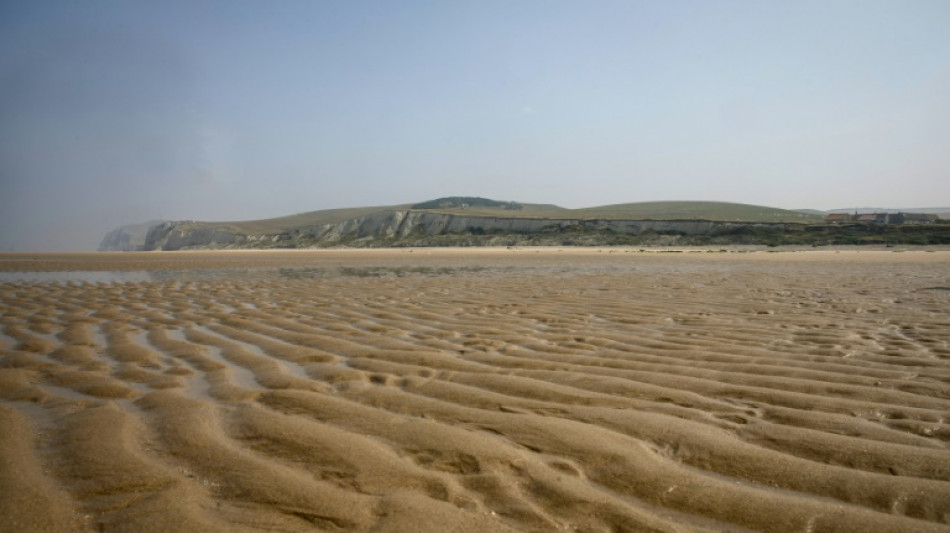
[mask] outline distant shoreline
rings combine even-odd
[[[0,252],[0,272],[143,271],[229,268],[302,268],[314,266],[327,266],[377,264],[453,264],[471,259],[526,260],[555,257],[568,261],[602,258],[656,259],[665,258],[669,260],[688,257],[692,259],[796,261],[800,260],[863,261],[950,261],[950,246],[904,246],[889,248],[881,246],[793,247],[738,246],[706,247],[457,247],[270,249],[196,250],[132,252]]]

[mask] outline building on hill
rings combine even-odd
[[[938,221],[939,219],[938,215],[934,214],[912,213],[903,214],[904,219],[901,223],[908,224],[930,224]]]
[[[853,221],[861,223],[881,224],[885,224],[889,221],[886,213],[869,213],[867,214],[860,214],[855,217]]]
[[[825,216],[825,222],[829,224],[834,224],[847,223],[852,221],[852,215],[845,213],[830,213]]]
[[[910,213],[899,213],[865,213],[863,214],[833,213],[825,215],[825,223],[830,224],[858,223],[867,224],[887,224],[891,225],[914,224],[928,224],[940,221],[936,214]]]
[[[888,213],[886,221],[887,224],[900,225],[905,223],[905,215],[899,211],[898,213]]]

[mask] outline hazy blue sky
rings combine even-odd
[[[713,1],[317,1],[4,1],[0,12],[0,250],[94,249],[104,232],[117,226],[156,218],[213,220],[262,218],[325,208],[414,202],[451,194],[578,206],[652,200],[723,200],[791,208],[831,208],[855,206],[921,207],[950,204],[950,1]]]

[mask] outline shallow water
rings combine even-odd
[[[511,269],[493,269],[481,267],[379,266],[371,267],[335,267],[269,268],[226,268],[174,270],[92,271],[80,270],[41,272],[0,272],[0,283],[26,282],[31,283],[57,282],[62,283],[133,283],[155,281],[192,281],[225,280],[321,279],[335,277],[395,277],[418,276],[448,276],[497,271],[507,271]]]
[[[152,281],[151,272],[141,271],[56,271],[52,272],[0,272],[0,283],[7,283],[28,282],[33,283],[56,282],[66,283],[70,282],[89,283],[115,283]]]
[[[370,278],[437,277],[449,277],[472,276],[483,277],[529,275],[556,275],[572,273],[615,273],[650,272],[660,270],[673,273],[689,274],[700,271],[732,270],[732,266],[720,265],[685,265],[658,268],[652,265],[613,264],[608,265],[482,266],[427,266],[423,265],[403,266],[362,266],[275,268],[215,268],[180,270],[151,270],[105,271],[80,270],[38,272],[15,271],[11,272],[0,272],[0,283],[137,283],[144,282],[242,280],[262,281],[323,279],[346,277]]]

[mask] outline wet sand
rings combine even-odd
[[[808,531],[949,531],[950,513],[950,251],[648,252],[621,249],[415,250],[85,254],[0,254],[0,531]]]

